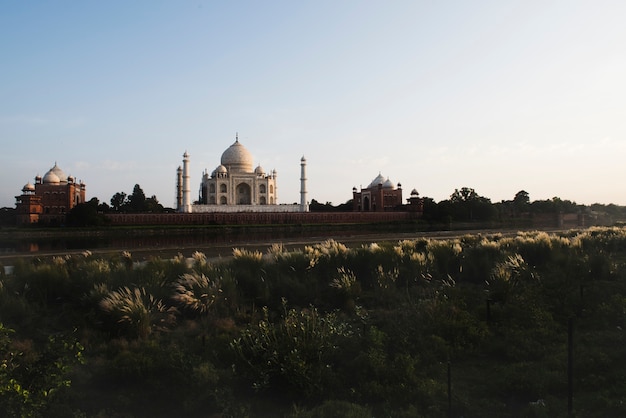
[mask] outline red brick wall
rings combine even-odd
[[[208,224],[229,225],[272,224],[305,224],[328,223],[367,223],[401,221],[416,219],[415,213],[407,212],[319,212],[265,213],[240,212],[242,213],[198,213],[194,214],[178,213],[156,214],[105,214],[111,225],[199,225]]]

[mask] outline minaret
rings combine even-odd
[[[177,169],[176,195],[176,208],[177,212],[181,212],[182,211],[183,203],[183,189],[182,185],[183,181],[183,172],[181,167],[180,165]]]
[[[309,210],[307,201],[306,180],[306,160],[304,156],[301,159],[301,175],[300,180],[301,186],[300,195],[301,193],[300,210],[302,212],[308,212]]]
[[[182,212],[187,213],[191,213],[191,190],[190,185],[189,162],[189,155],[186,151],[183,156],[184,157],[183,162],[183,203]]]

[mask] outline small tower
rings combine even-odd
[[[183,181],[183,171],[180,165],[177,169],[176,195],[176,208],[177,212],[181,212],[182,211],[183,203],[183,189],[182,185]]]
[[[190,185],[189,162],[189,155],[186,151],[183,156],[183,191],[183,199],[182,212],[187,213],[192,213],[191,204],[191,189]]]
[[[300,212],[308,212],[309,210],[307,201],[306,178],[306,160],[304,156],[301,159],[301,175],[300,180],[301,186],[300,195],[301,193],[300,208]]]

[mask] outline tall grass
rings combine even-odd
[[[171,327],[175,322],[175,308],[166,306],[161,300],[156,299],[143,288],[137,288],[123,287],[115,291],[112,291],[99,302],[100,308],[109,314],[121,324],[126,326],[130,336],[145,340],[149,335],[155,331],[164,331]]]

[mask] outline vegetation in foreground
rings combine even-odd
[[[578,417],[625,417],[626,349],[626,229],[614,227],[572,231],[556,235],[538,231],[514,235],[469,235],[456,239],[372,243],[353,249],[331,240],[291,252],[275,244],[264,253],[235,249],[232,258],[211,262],[200,252],[191,258],[155,259],[138,264],[127,251],[107,260],[87,254],[15,263],[11,272],[0,275],[0,417],[94,417],[193,416],[248,417],[435,417],[448,416],[551,417],[568,416],[568,323],[574,323],[574,415]]]

